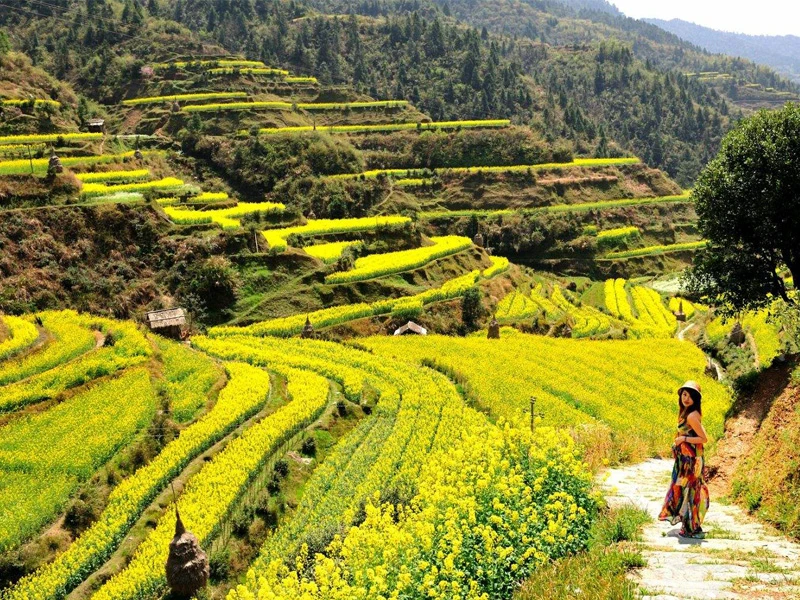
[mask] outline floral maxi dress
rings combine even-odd
[[[677,446],[673,446],[672,450],[675,461],[673,467],[671,483],[658,520],[668,521],[673,525],[682,522],[684,530],[689,535],[700,533],[703,520],[709,505],[709,494],[704,477],[703,445],[685,442]],[[690,427],[684,418],[678,425],[678,435],[684,435],[688,437],[696,437],[695,433]]]

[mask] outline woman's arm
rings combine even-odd
[[[688,423],[696,434],[696,436],[690,437],[683,436],[686,442],[694,444],[706,444],[708,441],[707,435],[703,426],[700,415],[695,410],[687,416],[687,421]]]

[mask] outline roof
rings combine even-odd
[[[93,118],[88,120],[87,124],[91,126],[96,125],[104,125],[105,121],[104,119],[100,118]]]
[[[146,312],[146,319],[151,329],[155,329],[179,325],[183,325],[185,322],[185,312],[183,308],[176,308],[172,309],[168,309]]]
[[[410,320],[408,323],[402,326],[395,330],[394,335],[402,335],[408,332],[410,332],[421,335],[427,335],[427,330],[423,327],[417,324]]]

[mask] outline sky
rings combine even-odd
[[[747,0],[608,0],[629,17],[638,18],[681,19],[718,30],[757,35],[793,35],[800,36],[800,3],[796,0],[760,0],[756,2]]]

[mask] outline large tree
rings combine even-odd
[[[764,110],[743,121],[724,138],[720,152],[708,165],[698,178],[693,192],[701,232],[709,246],[698,255],[686,280],[691,291],[715,300],[728,314],[744,310],[758,309],[768,305],[777,297],[794,304],[779,271],[787,268],[797,282],[800,275],[800,105],[789,103],[782,109],[771,111]]]

